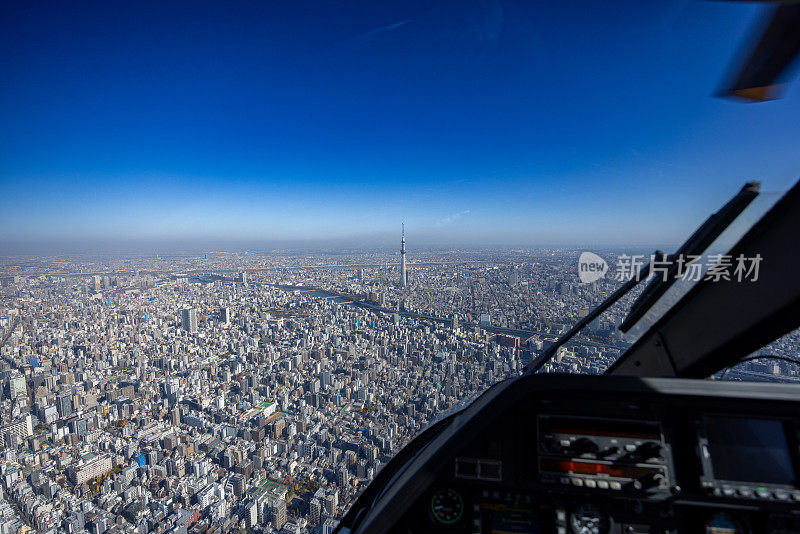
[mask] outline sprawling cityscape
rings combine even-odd
[[[671,475],[659,455],[637,457],[656,443],[660,421],[689,422],[681,411],[643,422],[650,443],[608,443],[637,492],[665,485],[653,509],[601,463],[581,465],[605,487],[566,468],[549,472],[538,460],[576,459],[570,452],[580,440],[546,436],[537,425],[548,416],[595,417],[588,408],[636,406],[625,392],[639,389],[605,390],[610,378],[563,375],[638,374],[655,384],[664,375],[698,378],[694,391],[785,387],[722,382],[789,382],[800,388],[799,292],[785,291],[795,263],[762,257],[760,236],[788,258],[797,240],[794,219],[771,240],[779,215],[792,210],[782,191],[799,191],[800,85],[786,75],[800,45],[800,3],[780,2],[528,2],[519,0],[383,1],[378,2],[0,2],[0,534],[348,534],[352,532],[678,532],[660,523],[675,502],[712,532],[761,532],[725,515],[716,523],[693,508],[710,506],[710,481]],[[669,306],[698,288],[677,275],[687,257],[719,256],[697,274],[720,276],[747,236],[749,269],[736,271],[757,278],[759,265],[771,276],[747,292],[728,277],[674,329],[685,347],[711,339],[682,362],[670,355],[671,339],[652,324],[667,323]],[[517,384],[574,384],[554,387],[578,407],[497,418],[492,396]],[[472,487],[462,494],[434,484],[432,469],[417,479],[409,464],[452,470],[472,482],[492,480],[516,492]],[[665,285],[616,276],[634,256],[661,260]],[[525,429],[513,437],[525,446],[504,448],[511,440],[497,438],[490,455],[462,453],[472,437]],[[594,509],[583,492],[619,491],[620,517]],[[449,464],[419,444],[434,435],[460,454]],[[748,61],[744,36],[762,20],[767,36]],[[779,486],[774,497],[800,501],[800,452],[791,487]],[[583,400],[598,380],[613,404]],[[712,326],[708,309],[725,309]],[[414,527],[411,495],[423,527]],[[635,356],[640,348],[660,353],[650,358]],[[371,506],[391,496],[394,507]]]
[[[1,532],[155,532],[194,533],[235,532],[330,533],[353,500],[400,448],[427,426],[468,403],[493,383],[520,374],[526,363],[599,303],[617,282],[609,278],[588,285],[578,282],[575,249],[419,250],[407,258],[405,228],[399,252],[215,252],[175,255],[3,257],[0,311],[2,370],[2,477]],[[633,342],[616,329],[636,292],[592,322],[545,367],[544,372],[601,373]],[[800,381],[796,367],[786,361],[750,361],[727,373],[726,379]],[[771,353],[796,354],[800,337],[793,333],[772,344]]]

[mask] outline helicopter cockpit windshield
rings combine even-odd
[[[785,194],[781,192],[759,192],[759,183],[748,184],[725,206],[706,220],[677,251],[669,255],[664,252],[620,254],[608,261],[597,254],[584,252],[578,260],[577,274],[589,293],[610,295],[558,340],[550,340],[528,366],[528,372],[604,372],[608,357],[594,366],[572,366],[573,355],[577,352],[587,353],[591,347],[606,343],[612,343],[623,352],[637,341],[688,293],[694,286],[703,281],[713,282],[718,281],[757,282],[764,259],[759,253],[751,258],[741,255],[734,257],[729,253],[742,238],[778,201]],[[590,254],[590,261],[602,261],[601,276],[586,277],[586,256]]]
[[[792,274],[798,252],[789,246],[800,222],[800,182],[785,194],[759,194],[758,184],[750,184],[711,217],[673,254],[658,253],[632,270],[630,280],[604,280],[608,267],[595,269],[586,287],[607,285],[613,292],[563,335],[540,350],[522,376],[500,382],[465,407],[432,424],[394,458],[365,491],[339,526],[339,532],[598,533],[621,532],[800,532],[800,520],[795,513],[800,497],[800,391],[791,384],[746,384],[685,378],[724,378],[732,365],[766,358],[749,354],[799,327],[800,283]],[[597,377],[566,374],[609,335],[594,325],[606,310],[619,319],[631,345]],[[597,254],[589,261],[606,261]]]

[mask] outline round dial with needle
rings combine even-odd
[[[461,496],[455,491],[451,489],[443,489],[436,492],[431,499],[431,511],[434,518],[439,522],[447,525],[456,523],[463,516],[463,502]]]
[[[608,530],[608,520],[606,515],[601,508],[595,505],[589,503],[580,505],[574,509],[570,517],[570,523],[571,529],[574,534],[605,534]]]

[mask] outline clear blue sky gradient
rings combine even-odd
[[[311,2],[293,1],[243,3],[3,2],[0,19],[0,243],[43,240],[95,240],[200,239],[269,241],[370,239],[399,241],[400,221],[405,220],[410,244],[630,244],[677,243],[749,180],[761,180],[767,190],[787,189],[800,175],[800,80],[790,84],[781,101],[747,104],[712,97],[759,19],[762,6],[735,1],[571,2],[486,1]]]

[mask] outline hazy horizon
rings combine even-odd
[[[144,240],[140,239],[114,240],[59,240],[55,241],[35,240],[0,241],[0,257],[19,256],[93,255],[111,255],[186,254],[223,253],[318,252],[322,253],[357,252],[395,252],[399,255],[399,237],[391,243],[385,242],[382,235],[371,235],[358,238],[303,240],[171,239]],[[575,242],[483,243],[464,240],[459,242],[411,242],[407,240],[407,248],[410,262],[414,260],[414,252],[449,251],[455,250],[480,251],[525,249],[530,250],[551,249],[585,249],[599,251],[638,249],[649,250],[673,250],[680,243],[632,243]]]

